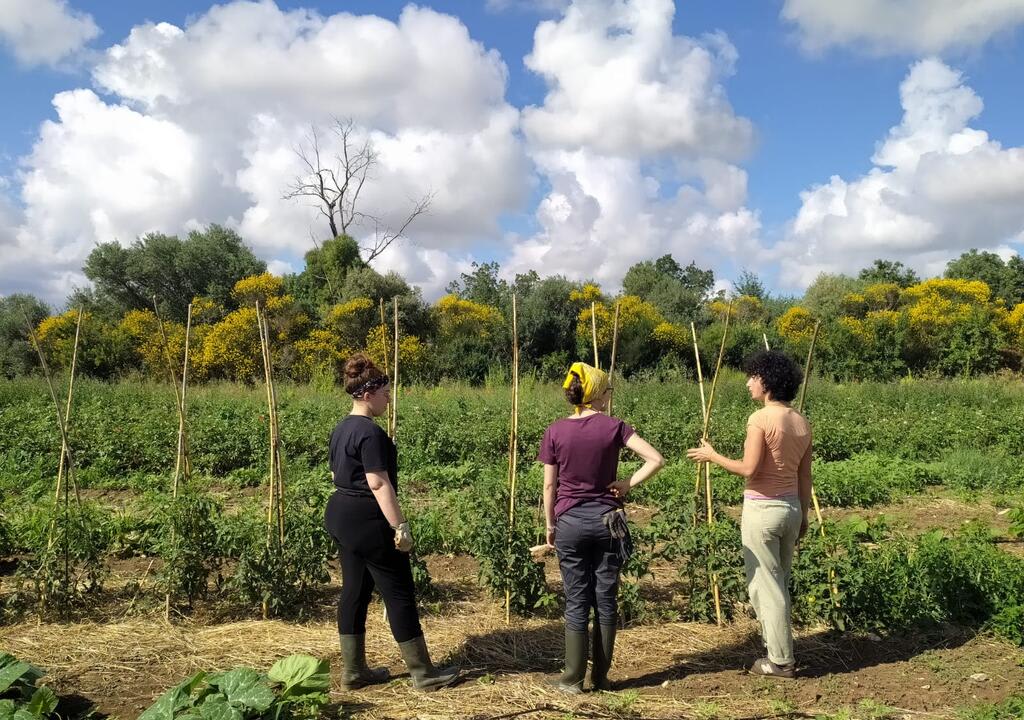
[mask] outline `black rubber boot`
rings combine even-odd
[[[449,685],[458,680],[461,674],[458,669],[454,668],[439,669],[433,666],[423,635],[399,644],[400,649],[403,659],[409,670],[413,687],[418,690],[433,691]]]
[[[592,639],[593,643],[591,675],[591,683],[594,690],[608,691],[612,689],[608,678],[608,674],[612,661],[617,625],[600,625],[595,621],[593,628]]]
[[[355,690],[368,685],[386,682],[390,676],[387,668],[368,668],[365,657],[365,634],[347,635],[341,634],[340,639],[342,663],[341,682],[342,689],[348,691]]]
[[[567,628],[565,632],[565,669],[562,674],[553,684],[561,690],[571,694],[578,694],[583,692],[583,685],[587,667],[588,651],[588,633],[584,631],[574,631]]]

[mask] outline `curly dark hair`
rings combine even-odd
[[[770,393],[773,400],[789,402],[795,398],[803,379],[803,372],[793,360],[783,353],[774,351],[758,351],[744,361],[743,370],[750,377],[758,377],[766,391]]]

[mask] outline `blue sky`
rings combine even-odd
[[[490,87],[489,104],[468,136],[458,113],[421,123],[413,112],[397,125],[384,97],[357,122],[381,142],[394,140],[383,182],[394,196],[415,186],[407,169],[411,132],[426,127],[464,142],[508,109],[519,114],[497,141],[498,168],[472,157],[446,174],[457,196],[520,174],[470,208],[443,198],[422,236],[381,259],[382,268],[404,272],[431,294],[471,261],[496,259],[512,271],[530,266],[615,284],[634,260],[671,250],[680,260],[712,265],[721,278],[751,266],[779,291],[799,291],[818,271],[851,272],[885,251],[927,273],[971,245],[1009,253],[1020,250],[1024,219],[1008,207],[1024,204],[1019,148],[1024,145],[1024,102],[1019,76],[1024,53],[1022,2],[1005,0],[942,24],[940,3],[870,1],[863,17],[853,19],[806,1],[678,0],[673,11],[666,0],[578,0],[569,7],[557,0],[466,2],[435,1],[418,6],[454,17],[483,52],[495,51],[508,72],[501,97],[493,97],[493,58],[481,57],[464,95],[452,95],[445,102],[476,107],[472,91]],[[171,233],[213,220],[252,230],[254,247],[280,271],[300,269],[305,240],[274,241],[289,227],[269,201],[275,190],[262,177],[250,147],[271,142],[266,132],[255,132],[234,157],[224,157],[220,180],[198,176],[193,168],[168,170],[146,148],[153,137],[180,138],[194,149],[217,144],[196,114],[226,112],[201,99],[173,106],[149,99],[138,56],[115,58],[109,48],[128,44],[129,32],[148,23],[170,23],[188,38],[211,17],[209,2],[104,2],[47,0],[59,13],[97,28],[78,47],[25,61],[24,27],[0,27],[0,80],[5,96],[0,132],[0,251],[12,259],[0,273],[0,293],[33,290],[55,301],[66,286],[84,282],[75,269],[93,243],[155,229]],[[588,87],[587,57],[602,59],[615,34],[639,35],[638,16],[651,23],[667,16],[674,39],[694,44],[648,54],[640,44],[622,47],[651,69],[633,80],[679,99],[661,127],[648,121],[665,107],[640,108],[629,122],[656,138],[643,146],[601,140],[616,133],[616,113],[581,95],[546,105],[548,93],[576,82]],[[45,216],[59,209],[46,198],[91,182],[89,168],[105,162],[123,165],[155,182],[149,203],[143,198],[129,208],[93,190],[55,235]],[[282,26],[301,9],[327,20],[336,13],[378,16],[413,39],[402,2],[281,2],[257,21]],[[701,148],[717,139],[712,134],[662,142],[656,139],[692,114],[716,118],[724,106],[726,122],[749,122],[749,133],[736,130],[737,151]],[[102,145],[102,130],[74,131],[93,112],[114,118],[116,107],[129,127],[112,134],[140,133],[137,146],[112,148],[92,157],[73,143]],[[554,59],[544,75],[523,60],[538,48],[535,32],[543,20],[561,28],[544,47]],[[729,186],[725,202],[714,199],[704,162],[746,178]],[[904,123],[901,86],[942,117]],[[188,178],[220,188],[237,177],[239,188],[214,202],[180,187]],[[176,84],[203,84],[220,70],[191,67],[178,72],[170,50],[162,62],[176,72]],[[397,103],[417,92],[430,104],[429,84],[445,79],[410,73],[410,87],[392,89]],[[962,197],[937,199],[930,181],[947,173],[965,186]],[[631,217],[649,218],[630,249],[608,249],[629,232]],[[872,162],[891,129],[899,127],[890,155],[902,159],[895,165]],[[97,97],[76,96],[74,110],[55,111],[54,96],[82,88]],[[588,42],[579,61],[560,59],[557,43]],[[978,208],[977,224],[944,213],[943,206]],[[688,63],[706,50],[716,57],[706,77]],[[947,162],[925,174],[917,168],[927,151]],[[872,206],[896,195],[902,199],[880,220]],[[288,136],[285,112],[272,118],[278,143]],[[307,23],[293,37],[335,37]],[[609,97],[633,98],[633,89],[611,83]],[[251,117],[264,117],[274,102],[253,101]],[[588,35],[588,26],[619,13],[600,34]],[[161,179],[180,171],[183,177],[169,195]],[[247,102],[261,92],[258,76],[244,89]],[[836,175],[843,183],[801,199]],[[982,113],[960,109],[974,97],[984,103]],[[629,178],[619,187],[605,187],[609,173]],[[871,175],[884,172],[887,191],[880,194]],[[41,136],[41,123],[49,120],[57,136]],[[678,200],[677,193],[690,185],[695,199]],[[79,167],[60,167],[80,150]],[[528,117],[530,107],[550,112],[550,117]],[[152,37],[135,42],[144,56]],[[672,76],[694,71],[694,83]],[[166,199],[176,193],[178,205],[168,211]],[[986,180],[994,175],[1006,180],[996,188]],[[631,199],[612,210],[617,194]],[[580,132],[561,131],[577,122]]]

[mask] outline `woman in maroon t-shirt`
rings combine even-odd
[[[572,415],[552,423],[545,432],[537,459],[544,464],[544,497],[547,543],[556,547],[565,595],[565,672],[555,681],[558,688],[574,694],[582,691],[587,662],[589,609],[594,607],[592,687],[599,690],[611,689],[607,676],[611,662],[617,623],[617,591],[620,571],[630,544],[622,506],[629,490],[658,471],[665,464],[662,456],[624,421],[603,414],[611,392],[606,373],[578,361],[572,366],[563,386],[567,400],[575,407]],[[642,457],[645,464],[627,480],[617,480],[619,453],[626,446]]]

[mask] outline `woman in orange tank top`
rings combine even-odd
[[[751,414],[748,420],[743,459],[736,460],[721,456],[708,442],[687,451],[688,457],[699,462],[712,462],[746,479],[741,526],[744,560],[749,596],[761,626],[768,657],[757,659],[750,668],[750,673],[790,678],[795,676],[789,583],[795,546],[807,529],[811,489],[812,434],[806,419],[789,405],[803,380],[801,370],[791,359],[779,352],[760,351],[747,360],[744,369],[748,376],[747,387],[753,400],[763,402],[763,407]]]

